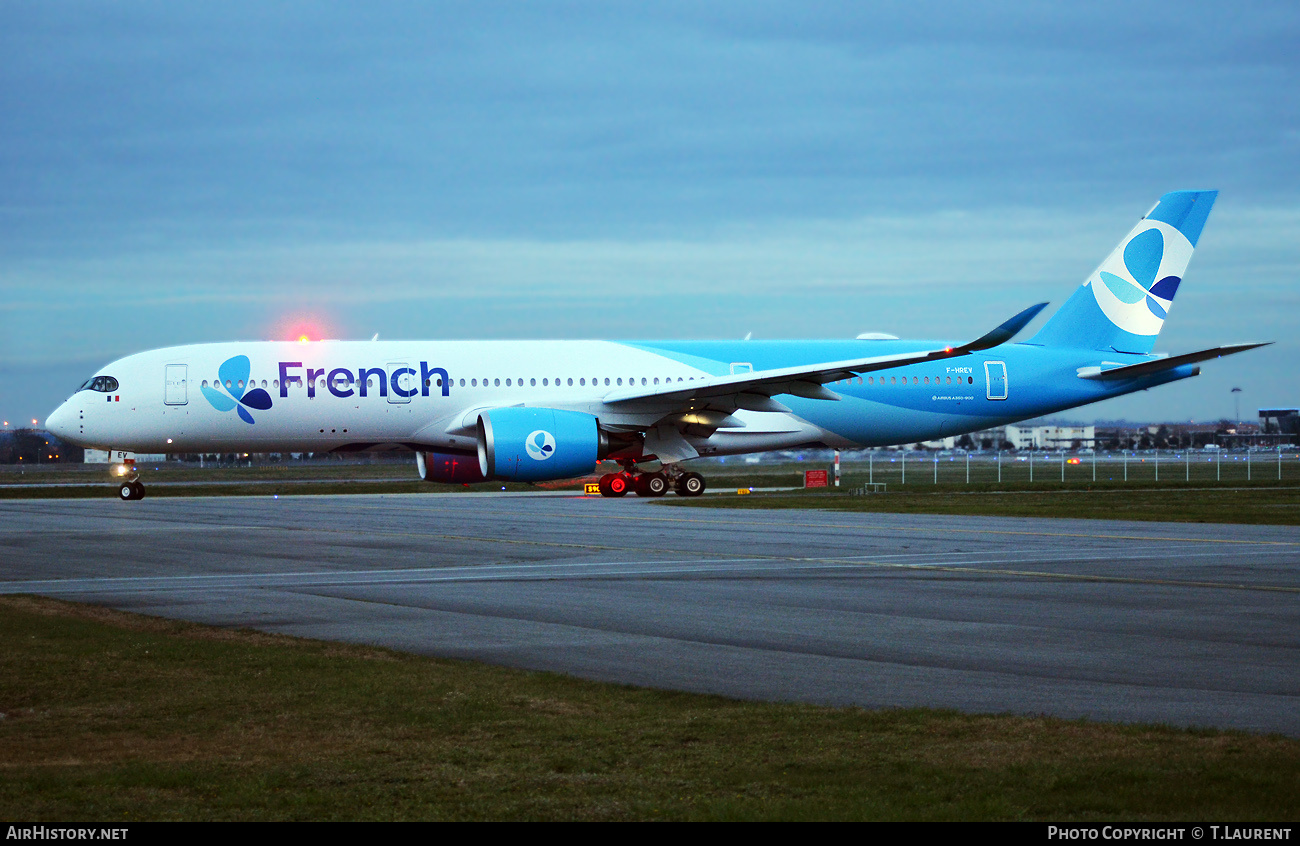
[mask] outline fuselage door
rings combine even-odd
[[[187,405],[187,365],[165,365],[165,405]]]
[[[990,400],[1006,400],[1008,396],[1008,388],[1006,366],[1004,361],[989,361],[984,364],[986,376],[986,397]]]
[[[388,367],[389,380],[388,403],[393,404],[399,404],[410,403],[411,397],[419,393],[417,373],[404,362],[389,362]]]

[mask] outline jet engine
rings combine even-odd
[[[597,418],[587,413],[545,408],[512,407],[495,409],[481,413],[477,422],[479,472],[487,478],[509,481],[544,481],[570,478],[590,473],[608,450],[608,438],[599,428]]]
[[[485,480],[479,469],[478,457],[472,453],[465,454],[420,451],[415,454],[420,477],[423,481],[462,484],[481,482]]]

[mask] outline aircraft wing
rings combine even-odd
[[[1183,365],[1217,358],[1272,344],[1272,342],[1258,342],[1226,345],[1176,356],[1168,356],[1109,369],[1087,368],[1079,374],[1080,378],[1092,380],[1114,380],[1129,379],[1164,371]]]
[[[826,383],[837,381],[858,374],[894,368],[917,363],[953,358],[997,346],[1011,339],[1048,304],[1041,303],[1030,307],[974,341],[959,346],[901,354],[867,357],[727,375],[647,387],[619,389],[604,396],[604,403],[614,405],[650,400],[681,402],[746,394],[754,396],[747,406],[753,410],[789,411],[769,398],[782,393],[813,399],[838,400],[839,396],[824,387]]]

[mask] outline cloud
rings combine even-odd
[[[217,10],[130,4],[17,8],[0,38],[0,104],[7,130],[0,165],[7,196],[0,218],[0,248],[11,255],[101,247],[107,244],[240,238],[252,231],[337,237],[611,235],[806,215],[844,217],[955,206],[1106,202],[1125,190],[1156,191],[1202,179],[1276,201],[1295,186],[1277,177],[1295,161],[1297,16],[1277,5],[1230,11],[1202,6],[1136,8],[1114,5],[1045,12],[1034,5],[816,10],[788,3],[695,6],[495,5],[271,6],[235,3]]]
[[[701,4],[222,4],[221,8],[167,4],[8,4],[0,14],[0,365],[106,360],[151,345],[275,335],[305,319],[351,337],[722,336],[850,336],[866,329],[961,339],[1044,295],[1059,303],[1161,192],[1181,188],[1222,188],[1222,199],[1167,330],[1170,344],[1216,343],[1239,330],[1281,338],[1300,249],[1294,243],[1300,113],[1295,47],[1300,20],[1292,4],[1093,4],[1069,9],[1030,4],[816,6],[783,2]],[[1217,305],[1198,311],[1200,291]],[[1282,380],[1280,358],[1267,375]]]

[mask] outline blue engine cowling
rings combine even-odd
[[[479,467],[479,461],[475,454],[464,454],[420,451],[415,454],[420,477],[425,481],[446,483],[465,484],[485,481]]]
[[[606,443],[595,416],[579,412],[544,408],[511,407],[490,410],[479,415],[477,426],[479,470],[484,477],[510,481],[544,481],[570,478],[590,473],[600,458]]]

